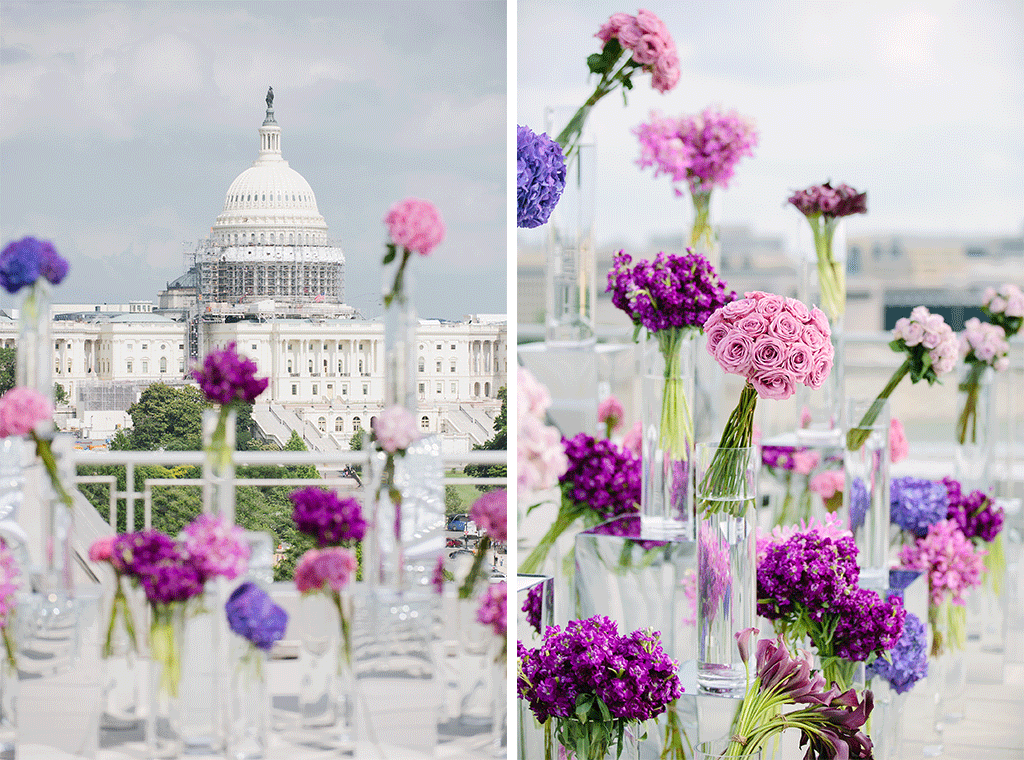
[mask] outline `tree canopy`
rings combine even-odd
[[[501,401],[501,406],[498,414],[495,418],[493,426],[496,434],[482,444],[472,446],[474,450],[507,451],[507,386],[502,386],[496,394]],[[473,477],[507,477],[507,465],[477,465],[469,464],[464,469],[465,475]],[[493,486],[481,485],[477,487],[483,491],[492,490],[500,486]]]

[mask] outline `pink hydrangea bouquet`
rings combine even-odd
[[[874,423],[888,398],[903,378],[909,374],[912,382],[916,383],[923,379],[932,385],[956,366],[960,346],[955,334],[940,314],[932,314],[925,306],[916,306],[908,317],[899,318],[892,332],[893,338],[889,345],[893,351],[906,353],[906,358],[855,427],[852,423],[847,435],[847,448],[852,451],[859,450],[869,436]]]
[[[4,639],[5,655],[12,669],[17,669],[16,655],[17,649],[11,631],[11,626],[17,606],[16,594],[20,586],[20,573],[13,551],[0,539],[0,633]]]
[[[977,408],[980,392],[982,374],[990,367],[996,372],[1005,371],[1009,366],[1009,346],[1004,328],[996,324],[984,323],[977,318],[970,318],[965,324],[965,328],[959,339],[959,353],[968,368],[966,375],[959,385],[958,390],[965,395],[964,404],[957,422],[956,439],[960,445],[977,442]]]
[[[388,211],[384,218],[384,223],[387,228],[390,241],[387,245],[383,263],[384,267],[390,264],[397,258],[400,249],[401,256],[390,292],[384,294],[384,304],[386,308],[396,299],[400,302],[405,300],[404,283],[404,272],[412,253],[427,257],[445,237],[445,225],[438,210],[430,201],[414,198],[408,198],[394,204]]]
[[[845,183],[833,188],[829,181],[796,192],[787,200],[806,217],[811,226],[817,262],[817,268],[823,309],[832,323],[844,315],[846,297],[845,274],[845,262],[836,260],[833,248],[833,240],[838,221],[845,216],[866,213],[866,192],[859,192]]]
[[[343,592],[355,578],[358,566],[358,562],[354,552],[344,547],[329,547],[322,549],[311,549],[304,553],[295,566],[294,581],[298,591],[304,595],[319,593],[326,595],[332,602],[339,616],[342,650],[347,666],[352,667],[352,641],[350,600],[343,598]]]
[[[754,411],[758,397],[782,400],[792,397],[798,383],[814,389],[820,388],[832,369],[834,354],[827,318],[817,307],[810,309],[798,300],[758,291],[745,293],[745,298],[731,302],[715,311],[704,325],[708,350],[726,372],[740,375],[746,379],[739,401],[727,421],[716,453],[698,490],[706,497],[703,506],[705,510],[717,509],[715,496],[729,496],[735,492],[745,462],[730,455],[731,450],[748,448],[752,444]]]
[[[990,287],[984,292],[982,310],[993,324],[1003,327],[1007,339],[1011,338],[1019,332],[1024,324],[1024,293],[1018,285],[1011,283],[1006,283],[997,288]]]
[[[492,544],[507,542],[507,491],[503,489],[486,492],[473,503],[470,510],[470,518],[484,534],[478,542],[471,567],[459,590],[459,598],[466,599],[471,597],[477,583],[482,576],[483,561],[488,555]]]
[[[713,188],[726,188],[740,159],[744,156],[752,156],[759,139],[753,120],[734,111],[725,112],[709,107],[699,114],[676,117],[664,117],[652,112],[650,122],[639,125],[634,131],[640,142],[641,154],[637,162],[641,168],[654,166],[655,176],[668,175],[673,183],[686,183],[694,206],[695,217],[688,245],[707,252],[716,241],[715,232],[710,222],[710,201]],[[675,187],[676,196],[681,196],[683,191]]]
[[[73,507],[73,498],[61,480],[51,446],[50,437],[43,430],[50,427],[53,416],[53,408],[51,402],[41,393],[30,388],[17,386],[7,391],[0,399],[0,439],[12,436],[28,436],[34,441],[37,455],[43,463],[54,493],[69,509]]]
[[[632,76],[639,70],[650,73],[652,87],[662,93],[670,91],[677,83],[680,76],[678,57],[675,44],[665,24],[652,12],[641,9],[635,16],[624,13],[613,14],[600,28],[595,36],[603,42],[601,52],[590,55],[587,59],[589,72],[601,77],[593,92],[555,139],[561,145],[567,160],[577,151],[584,124],[591,110],[597,102],[620,86],[624,94],[633,87]]]

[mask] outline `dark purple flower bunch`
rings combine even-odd
[[[225,609],[229,626],[233,632],[249,641],[257,648],[268,651],[284,636],[287,626],[288,616],[285,610],[274,602],[267,592],[252,582],[244,582],[233,591],[225,605]]]
[[[541,633],[542,603],[542,597],[544,584],[539,583],[530,588],[527,594],[526,599],[521,609],[526,615],[527,623],[533,628],[536,633]]]
[[[536,134],[527,126],[517,125],[517,228],[535,228],[546,223],[564,191],[566,173],[565,160],[561,146],[544,133]]]
[[[254,362],[239,355],[236,350],[236,344],[232,341],[222,350],[215,350],[208,353],[201,368],[194,368],[192,375],[209,401],[225,406],[237,401],[251,403],[269,386],[269,378],[256,378],[257,367]]]
[[[316,487],[308,487],[293,491],[288,495],[294,505],[292,517],[297,529],[315,539],[318,547],[338,546],[347,541],[360,541],[364,537],[367,527],[359,501],[354,498],[340,499],[336,493]]]
[[[188,553],[182,544],[154,529],[119,535],[112,545],[112,565],[125,568],[123,573],[142,587],[151,605],[166,605],[176,602],[184,602],[202,593],[205,580],[201,574],[199,562]]]
[[[856,587],[841,598],[836,610],[836,623],[832,641],[831,654],[852,662],[866,661],[879,654],[890,649],[895,645],[902,633],[906,612],[901,598],[894,595],[883,601],[876,591]],[[826,648],[820,641],[820,635],[815,642],[821,654]]]
[[[841,184],[834,189],[828,181],[821,185],[808,187],[795,193],[787,200],[806,216],[819,215],[833,218],[856,214],[866,213],[866,192],[859,193],[851,187],[845,184]]]
[[[641,469],[639,457],[607,439],[597,439],[584,433],[580,433],[572,438],[563,438],[563,445],[569,464],[567,471],[559,479],[564,497],[591,510],[604,521],[623,514],[638,513],[641,494]]]
[[[889,650],[889,659],[879,657],[869,665],[867,671],[868,677],[877,676],[886,680],[895,691],[901,694],[910,690],[916,682],[925,677],[928,672],[928,646],[925,625],[915,614],[907,612],[904,622],[903,632],[896,644]]]
[[[563,740],[563,722],[581,722],[577,716],[577,707],[589,703],[584,727],[587,722],[608,723],[607,714],[613,723],[648,720],[662,713],[670,703],[680,697],[683,690],[676,672],[678,664],[663,651],[659,633],[644,628],[627,635],[618,634],[616,622],[602,615],[583,620],[570,620],[563,630],[557,625],[547,627],[541,646],[531,650],[518,643],[519,667],[517,690],[520,698],[527,700],[536,718],[543,724],[551,717],[561,720],[556,728],[563,746],[576,746]]]
[[[1003,509],[996,506],[995,501],[979,490],[964,494],[960,483],[951,477],[947,477],[941,480],[947,491],[948,499],[948,511],[944,518],[955,521],[967,538],[977,538],[987,542],[993,541],[1002,529],[1005,517]]]
[[[689,250],[683,255],[659,253],[653,261],[641,260],[632,265],[632,256],[620,251],[613,261],[613,266],[609,272],[606,292],[612,292],[612,303],[627,314],[634,324],[636,336],[642,326],[654,333],[672,328],[693,328],[701,332],[707,319],[718,309],[736,298],[735,291],[726,291],[724,283],[705,257]]]
[[[770,544],[757,569],[758,595],[758,614],[772,621],[794,622],[805,614],[810,621],[818,622],[838,609],[843,598],[859,584],[859,569],[856,561],[857,549],[852,537],[835,538],[810,530],[794,534],[785,541]]]
[[[53,285],[61,284],[68,271],[69,266],[67,261],[59,255],[51,242],[39,240],[33,237],[26,237],[20,240],[9,243],[0,254],[0,284],[10,293],[15,293],[23,287],[33,285],[41,276]]]
[[[892,478],[890,489],[890,521],[917,537],[926,537],[929,526],[946,518],[948,507],[947,487],[942,483],[910,476]]]

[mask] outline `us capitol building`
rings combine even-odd
[[[159,382],[179,386],[189,383],[188,370],[209,351],[235,341],[239,352],[254,360],[271,382],[252,413],[263,437],[283,444],[295,428],[312,450],[346,449],[353,433],[368,426],[383,405],[383,323],[365,320],[345,302],[345,255],[330,238],[311,186],[281,155],[281,129],[274,117],[272,90],[268,91],[266,118],[259,130],[260,148],[257,160],[230,184],[209,238],[201,241],[187,255],[186,272],[159,294],[156,307],[150,300],[121,305],[55,305],[53,312],[54,377],[71,399],[67,409],[58,409],[58,425],[92,441],[106,438],[132,422],[126,411],[148,384]],[[493,421],[501,406],[497,394],[507,379],[507,320],[505,315],[470,315],[460,322],[421,319],[418,330],[418,417],[423,434],[440,434],[446,451],[460,453],[493,436]],[[0,317],[0,346],[16,345],[17,324],[8,317]]]

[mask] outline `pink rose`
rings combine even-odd
[[[32,431],[39,423],[51,418],[53,414],[53,410],[48,400],[40,393],[27,387],[14,387],[7,391],[0,400],[0,437],[18,436],[25,435]]]
[[[636,63],[647,66],[655,63],[666,51],[665,43],[662,39],[655,35],[649,34],[643,34],[635,45],[630,46],[633,51],[632,58]]]
[[[613,38],[618,36],[619,32],[623,26],[636,23],[634,17],[625,13],[614,13],[600,28],[595,36],[605,42]]]
[[[772,294],[766,294],[765,297],[758,299],[756,308],[759,313],[767,317],[773,317],[782,311],[784,307],[784,299],[780,296]]]
[[[623,23],[618,30],[617,34],[617,38],[622,47],[625,49],[633,50],[640,42],[643,32],[635,22],[634,17],[629,17],[627,22]],[[634,53],[634,61],[636,59]]]
[[[715,358],[723,369],[727,372],[742,375],[746,375],[751,365],[754,349],[754,341],[747,335],[737,330],[733,330],[719,342],[714,353]]]
[[[824,500],[828,500],[837,494],[842,492],[845,487],[845,476],[843,471],[839,470],[829,470],[820,473],[811,478],[809,482],[809,487],[811,491],[820,495]]]
[[[810,310],[810,323],[816,326],[824,335],[827,339],[831,337],[831,328],[825,314],[819,308],[815,307]]]
[[[824,354],[814,356],[812,360],[810,369],[804,382],[807,386],[815,390],[821,388],[831,371],[833,363],[833,359]]]
[[[755,339],[768,330],[768,320],[761,314],[756,311],[740,319],[735,323],[735,327],[741,330]]]
[[[112,551],[113,544],[117,536],[115,535],[101,537],[95,540],[90,547],[88,554],[90,561],[95,562],[111,562],[113,554]]]
[[[906,458],[909,453],[909,444],[905,434],[904,427],[898,418],[892,416],[891,420],[889,433],[890,461],[894,464]]]
[[[923,335],[921,342],[924,347],[929,350],[934,349],[941,343],[941,336],[936,332],[926,328]]]
[[[295,568],[294,577],[297,590],[303,594],[324,590],[328,587],[335,591],[341,591],[353,578],[357,565],[356,557],[351,550],[341,547],[331,547],[321,550],[311,549],[302,555]]]
[[[795,379],[799,382],[804,382],[811,368],[811,365],[814,354],[805,344],[796,341],[788,346],[786,357],[786,368],[793,374]]]
[[[820,349],[831,340],[814,324],[805,325],[801,333],[801,341],[813,351]]]
[[[445,234],[445,226],[441,217],[434,205],[428,201],[414,198],[410,198],[398,202],[391,207],[384,218],[390,240],[397,246],[405,248],[424,256],[428,255],[443,239]]]
[[[795,383],[791,374],[783,369],[773,369],[767,371],[755,373],[750,379],[751,384],[761,398],[783,400],[790,398],[795,391]]]
[[[782,311],[772,319],[770,326],[770,332],[777,337],[787,343],[798,339],[802,333],[803,329],[802,323],[788,311]]]
[[[662,93],[668,92],[676,86],[680,78],[681,74],[679,67],[679,61],[676,54],[672,53],[661,56],[655,64],[652,74],[652,87]]]
[[[804,429],[809,427],[813,420],[812,414],[806,405],[801,408],[800,423],[800,427]]]
[[[385,452],[393,453],[407,449],[409,445],[420,438],[416,425],[416,421],[411,412],[399,405],[394,405],[384,410],[376,419],[373,424],[373,438]]]
[[[820,454],[814,450],[808,449],[804,449],[794,452],[793,457],[794,470],[797,474],[805,476],[810,474],[813,469],[820,463]]]
[[[543,419],[552,401],[547,388],[541,383],[524,367],[519,366],[517,377],[518,401],[517,418],[521,419],[524,414],[528,414],[538,419]]]
[[[925,334],[924,327],[920,322],[912,321],[904,328],[902,336],[906,345],[910,347],[917,345],[921,343]]]
[[[786,310],[801,322],[806,324],[811,320],[811,313],[807,306],[798,299],[787,297],[785,300]]]
[[[715,312],[715,314],[721,313],[727,318],[731,320],[739,319],[755,311],[756,307],[756,300],[751,298],[746,298],[733,301],[725,305]]]
[[[786,344],[778,338],[770,335],[763,335],[755,340],[752,358],[752,370],[758,373],[785,367],[787,350]]]
[[[723,338],[730,334],[732,328],[720,321],[709,328],[705,324],[705,333],[707,337],[707,349],[710,353],[714,354],[719,344]]]

